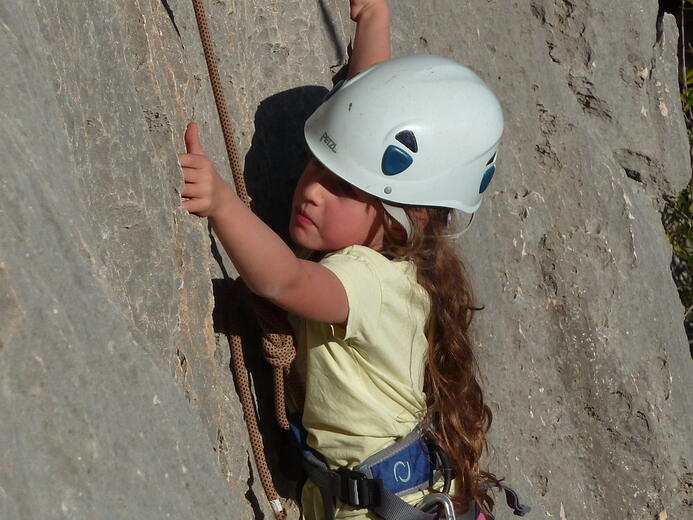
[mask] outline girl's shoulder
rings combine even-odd
[[[341,258],[349,258],[369,263],[375,266],[381,266],[386,268],[410,262],[404,260],[396,259],[392,259],[369,247],[360,245],[354,245],[327,254],[321,259],[321,263],[331,261],[328,259]]]
[[[366,246],[358,245],[352,245],[339,250],[333,251],[326,254],[321,260],[321,262],[329,258],[341,256],[344,256],[356,258],[360,258],[372,261],[379,261],[380,256],[387,261],[387,258],[377,251]]]
[[[391,259],[377,251],[366,246],[354,245],[330,253],[321,259],[320,263],[333,270],[342,271],[356,275],[363,279],[372,278],[373,282],[376,278],[380,283],[391,284],[404,284],[408,286],[416,282],[416,269],[413,263],[407,260]]]

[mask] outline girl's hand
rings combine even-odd
[[[179,162],[183,171],[185,184],[180,196],[184,198],[182,205],[187,211],[202,217],[209,217],[214,215],[223,205],[225,198],[234,192],[227,183],[223,181],[215,169],[211,161],[205,156],[199,137],[197,123],[189,123],[185,133],[185,141],[187,153],[178,155]]]
[[[353,21],[358,23],[360,20],[362,15],[372,9],[387,9],[387,0],[350,0],[350,16]]]
[[[373,65],[391,59],[390,44],[390,13],[388,4],[386,0],[350,0],[350,16],[356,23],[356,29],[352,53],[349,62],[348,78],[352,77],[363,70]]]

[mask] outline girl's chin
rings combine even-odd
[[[310,237],[306,237],[301,231],[300,229],[295,232],[293,228],[289,230],[289,234],[294,244],[299,247],[309,251],[326,253],[335,250],[333,249],[325,248],[323,244],[316,240],[311,240]]]
[[[296,226],[292,223],[289,227],[289,235],[293,242],[297,245],[303,248],[308,249],[312,249],[311,244],[309,244],[307,238],[304,233],[300,227]]]

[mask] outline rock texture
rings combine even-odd
[[[224,315],[233,268],[218,251],[204,223],[178,206],[182,177],[176,161],[187,120],[201,123],[203,143],[221,172],[230,178],[191,4],[182,0],[67,2],[33,0],[0,4],[0,126],[2,167],[0,190],[0,519],[96,518],[271,518],[257,481],[230,372]],[[397,55],[419,52],[446,55],[474,67],[499,93],[508,120],[499,172],[473,228],[458,243],[483,305],[475,330],[488,396],[495,413],[489,467],[509,480],[534,507],[533,517],[653,519],[665,510],[670,519],[691,515],[691,361],[682,322],[683,311],[669,272],[671,253],[659,218],[663,200],[682,188],[690,175],[688,147],[677,94],[675,23],[650,0],[619,7],[605,0],[494,0],[409,2],[392,0],[394,50]],[[257,211],[282,233],[288,197],[303,159],[301,124],[342,64],[351,29],[346,1],[215,0],[206,3],[224,84]],[[267,426],[269,450],[282,494],[291,494],[292,476],[279,461],[276,432]],[[263,369],[252,361],[263,421],[267,381]]]

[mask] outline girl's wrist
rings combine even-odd
[[[220,217],[227,211],[233,208],[234,204],[242,204],[242,202],[236,193],[228,183],[221,181],[218,186],[217,192],[215,195],[215,202],[214,206],[208,215],[208,219],[211,221]]]
[[[386,0],[377,0],[367,4],[360,9],[354,20],[357,23],[371,22],[373,20],[380,20],[385,23],[389,24],[390,13],[388,4]]]
[[[352,54],[350,58],[348,77],[352,77],[363,70],[373,65],[391,58],[390,43],[390,13],[386,0],[365,3],[353,19],[357,21]]]

